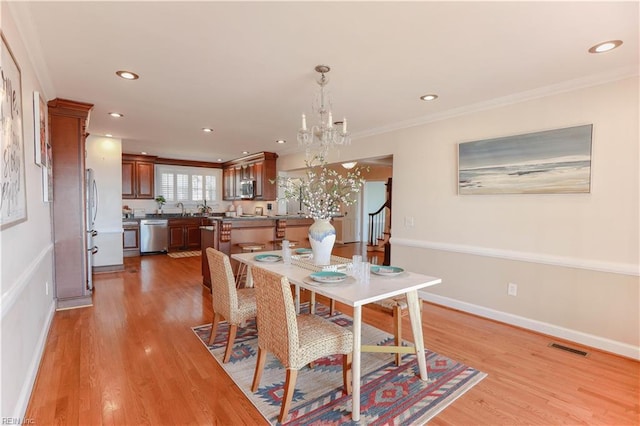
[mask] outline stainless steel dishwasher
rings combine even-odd
[[[168,220],[164,219],[146,219],[140,221],[140,253],[142,254],[164,252],[168,252]]]

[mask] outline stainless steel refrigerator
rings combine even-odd
[[[86,216],[87,250],[86,254],[87,276],[87,283],[86,290],[90,293],[93,289],[92,273],[93,263],[93,256],[98,252],[98,248],[95,244],[94,238],[96,237],[98,233],[95,229],[95,221],[97,216],[98,206],[98,191],[93,169],[86,169]]]

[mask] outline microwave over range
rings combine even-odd
[[[240,181],[240,198],[243,199],[253,199],[255,196],[255,181],[253,180],[244,180]]]

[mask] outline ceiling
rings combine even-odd
[[[246,152],[272,151],[281,155],[299,151],[295,137],[304,111],[312,125],[311,103],[317,90],[315,66],[322,63],[331,66],[329,89],[333,98],[334,120],[347,116],[354,143],[365,136],[428,122],[467,111],[638,74],[638,2],[180,2],[47,2],[13,2],[10,8],[29,50],[45,95],[94,103],[88,132],[95,135],[111,134],[122,140],[123,152],[136,153],[143,151],[165,157],[211,161],[236,159]],[[619,38],[625,43],[614,51],[596,55],[586,52],[593,44]],[[129,82],[116,76],[116,70],[128,70],[138,73],[141,79]],[[433,102],[420,101],[419,96],[433,92],[440,97]],[[107,114],[115,110],[125,115],[117,120]],[[212,133],[203,133],[202,127],[214,128]],[[283,146],[275,143],[278,138],[288,141]]]

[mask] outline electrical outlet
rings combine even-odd
[[[414,217],[405,216],[405,227],[410,228],[412,228],[414,225]]]
[[[513,283],[509,283],[508,286],[508,295],[513,296],[517,296],[517,284]]]

